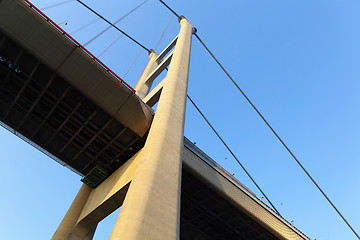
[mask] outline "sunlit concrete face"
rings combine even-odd
[[[124,239],[179,239],[180,213],[180,203],[181,157],[183,145],[184,122],[190,54],[191,38],[193,31],[193,27],[185,18],[181,22],[181,28],[178,40],[174,50],[172,58],[157,108],[157,109],[147,140],[140,156],[140,162],[130,186],[121,211],[110,238],[111,240]]]
[[[283,219],[262,202],[249,190],[193,144],[186,139],[182,152],[182,167],[180,221],[180,239],[273,239],[308,239],[305,235]],[[81,237],[89,236],[94,226],[118,207],[122,205],[141,157],[139,152],[114,173],[98,187],[87,194],[87,200],[79,208],[79,196],[75,198],[74,203],[70,208],[63,221],[68,224],[63,230],[57,232],[63,234],[70,229],[71,239],[82,239]],[[75,221],[71,220],[71,216],[78,216]],[[161,218],[162,214],[155,217]],[[83,195],[81,189],[79,195]],[[70,228],[69,224],[75,224]],[[142,193],[138,193],[140,198]]]
[[[149,60],[145,68],[136,85],[134,89],[136,90],[136,94],[142,99],[148,94],[152,86],[153,82],[154,81],[148,82],[150,81],[146,82],[147,77],[152,73],[158,65],[159,63],[156,61],[158,56],[153,50],[149,55]]]

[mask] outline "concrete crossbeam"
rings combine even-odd
[[[179,36],[175,37],[171,43],[159,54],[156,60],[156,61],[160,63],[163,58],[174,48],[177,42],[178,37]]]
[[[166,69],[169,65],[173,56],[173,53],[170,53],[157,67],[153,72],[149,74],[149,75],[145,81],[145,83],[151,83]]]
[[[148,106],[152,107],[159,101],[161,94],[163,86],[166,80],[166,78],[164,78],[151,92],[147,95],[146,96],[143,100]]]
[[[124,164],[100,185],[95,189],[92,190],[77,221],[76,225],[72,231],[71,238],[75,240],[79,239],[83,239],[94,226],[122,205],[139,161],[138,155],[142,152],[140,151]]]

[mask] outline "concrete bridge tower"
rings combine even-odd
[[[148,63],[135,88],[138,95],[146,103],[153,105],[158,101],[157,109],[144,147],[106,180],[95,189],[83,185],[51,240],[63,240],[67,239],[82,240],[91,240],[95,231],[97,223],[117,208],[122,206],[121,210],[110,237],[111,240],[170,239],[179,239],[180,227],[180,205],[182,165],[181,156],[183,147],[184,127],[186,102],[192,34],[196,30],[186,18],[182,17],[180,21],[181,28],[179,34],[159,56],[154,52],[150,53]],[[166,76],[151,93],[150,90],[154,79],[169,66]]]

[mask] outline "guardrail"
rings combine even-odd
[[[27,5],[34,10],[39,14],[48,22],[52,25],[60,32],[71,41],[81,49],[90,57],[99,64],[108,72],[114,77],[122,83],[134,93],[136,92],[135,90],[120,77],[96,57],[88,50],[72,37],[58,25],[53,21],[46,15],[29,1],[30,0],[23,0]]]

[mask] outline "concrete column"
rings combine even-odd
[[[159,64],[156,60],[158,56],[155,52],[155,51],[151,49],[151,53],[149,55],[149,60],[145,68],[136,85],[134,89],[135,89],[137,95],[142,99],[148,94],[150,90],[153,83],[154,82],[149,82],[145,83],[145,81],[150,74],[151,73],[154,71]]]
[[[97,226],[96,224],[88,233],[85,237],[86,238],[80,239],[83,240],[92,240],[96,230]]]
[[[191,40],[194,29],[192,25],[184,18],[180,22],[181,28],[173,56],[151,128],[145,145],[139,157],[139,164],[131,183],[123,205],[109,240],[120,240],[124,239],[131,240],[157,240],[161,239],[172,240],[179,239],[180,223],[180,214],[181,172],[182,168],[181,155],[183,146],[184,126],[187,89],[190,56]]]
[[[67,212],[56,231],[51,239],[54,240],[65,240],[69,239],[69,237],[76,224],[85,204],[92,190],[89,186],[83,184]]]

